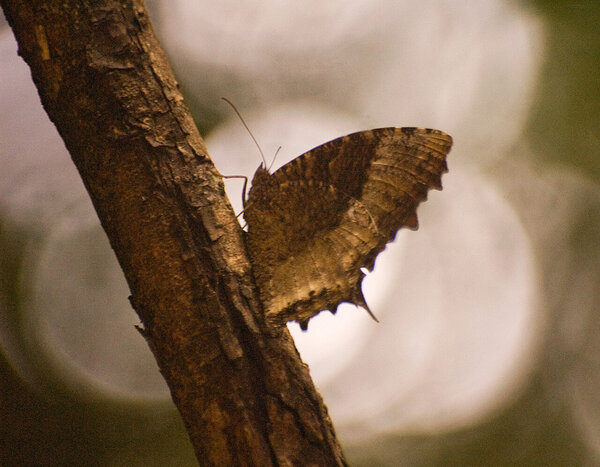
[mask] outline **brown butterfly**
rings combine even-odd
[[[261,165],[255,173],[245,206],[244,215],[248,227],[247,244],[267,321],[272,325],[281,326],[290,320],[297,320],[305,330],[309,319],[323,310],[335,312],[340,302],[350,302],[369,310],[361,290],[363,268],[372,271],[377,256],[404,226],[414,229],[418,227],[416,208],[426,198],[429,188],[441,189],[441,174],[447,171],[446,158],[452,144],[452,138],[440,130],[391,127],[354,133],[323,144],[298,157],[271,174]]]

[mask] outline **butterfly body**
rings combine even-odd
[[[394,237],[401,227],[417,228],[416,208],[431,188],[441,189],[441,174],[447,170],[446,157],[453,140],[442,131],[416,128],[381,128],[341,137],[317,147],[298,157],[271,174],[261,166],[255,173],[244,213],[248,227],[247,244],[267,321],[277,326],[296,319],[304,328],[311,317],[323,310],[335,311],[341,302],[350,302],[368,309],[361,290],[363,275],[361,267],[372,271],[376,257]]]

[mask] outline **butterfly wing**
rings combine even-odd
[[[441,174],[447,171],[446,158],[452,143],[451,137],[438,130],[414,128],[383,128],[348,135],[319,146],[293,160],[272,174],[260,167],[255,174],[244,213],[248,227],[247,244],[267,318],[271,324],[282,325],[289,320],[296,320],[305,326],[310,318],[325,308],[335,312],[340,302],[351,302],[368,309],[361,292],[362,268],[372,269],[377,256],[402,226],[417,228],[416,208],[431,188],[441,189]]]

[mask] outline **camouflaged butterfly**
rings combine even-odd
[[[446,158],[452,144],[452,138],[440,130],[391,127],[354,133],[334,140],[313,149],[298,157],[271,174],[261,165],[255,173],[245,206],[244,215],[248,227],[247,244],[267,321],[273,326],[281,326],[290,320],[297,320],[305,330],[309,319],[323,310],[335,312],[340,302],[350,302],[369,310],[361,290],[364,268],[371,271],[377,256],[402,227],[418,228],[416,209],[431,188],[441,189],[441,175],[447,171]]]

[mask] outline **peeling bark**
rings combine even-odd
[[[345,463],[327,412],[286,330],[276,331],[265,325],[241,231],[225,194],[222,180],[214,167],[182,97],[165,56],[153,32],[142,0],[76,1],[0,0],[19,45],[19,53],[29,65],[43,105],[62,137],[83,180],[129,284],[132,303],[143,324],[143,332],[184,421],[201,465],[341,465]]]

